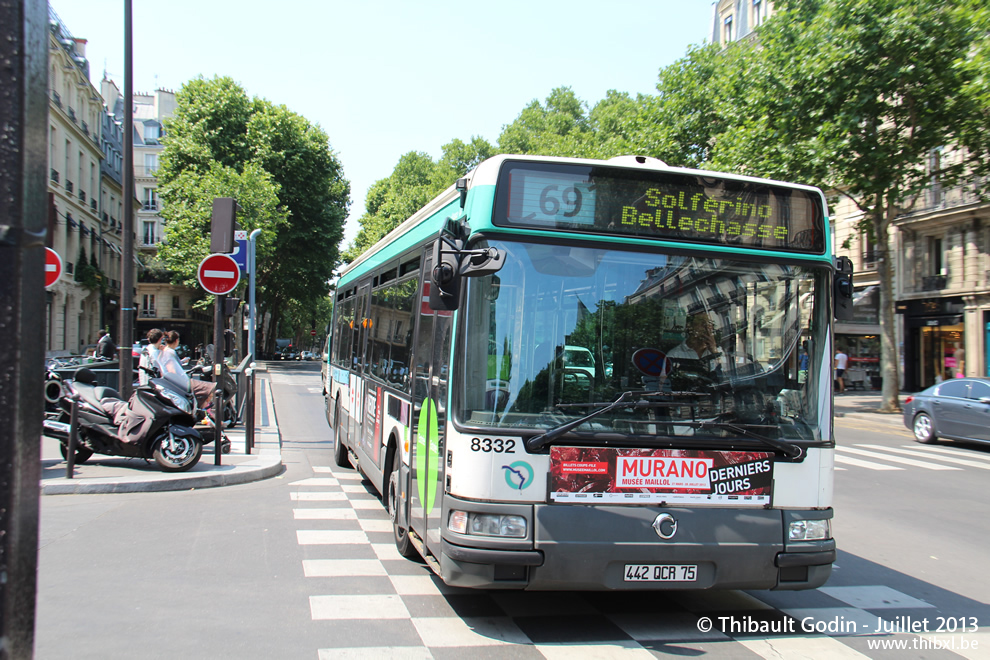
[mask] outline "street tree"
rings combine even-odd
[[[804,180],[849,199],[863,214],[862,229],[876,237],[880,303],[881,355],[884,411],[899,411],[896,332],[893,309],[892,268],[887,234],[894,218],[910,210],[934,176],[950,186],[973,171],[962,158],[934,172],[926,167],[929,153],[941,146],[959,144],[965,138],[960,128],[972,121],[972,105],[963,93],[972,76],[962,64],[973,43],[973,32],[960,3],[927,3],[914,0],[780,0],[775,16],[759,30],[760,48],[752,50],[746,90],[739,90],[739,115],[722,131],[708,160],[717,167],[754,174]]]
[[[355,239],[342,256],[345,262],[352,261],[412,215],[480,162],[494,154],[493,146],[481,137],[473,137],[469,143],[456,139],[443,146],[440,159],[436,162],[425,152],[410,152],[402,156],[389,177],[377,181],[370,187],[366,196],[365,213],[359,220],[361,227]]]
[[[166,239],[159,251],[159,258],[174,275],[174,281],[196,287],[196,267],[208,252],[213,197],[236,197],[239,206],[238,223],[245,230],[263,229],[257,241],[257,303],[275,328],[289,301],[312,305],[327,293],[328,283],[339,260],[338,248],[349,203],[349,184],[323,130],[287,109],[260,98],[251,99],[231,78],[219,77],[207,80],[201,77],[186,83],[177,95],[176,114],[165,122],[164,148],[158,173]],[[261,331],[271,351],[275,333]]]

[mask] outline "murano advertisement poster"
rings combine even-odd
[[[765,506],[771,504],[773,454],[768,452],[721,451],[666,449],[639,449],[557,446],[550,449],[550,499],[558,503],[689,504],[704,505]]]

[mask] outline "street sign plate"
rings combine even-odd
[[[61,259],[57,252],[50,248],[46,248],[45,271],[45,288],[50,289],[61,277],[63,270],[63,264]]]
[[[202,287],[209,293],[216,295],[224,295],[234,291],[240,279],[240,269],[236,262],[228,254],[213,254],[206,257],[201,263],[198,269],[198,279]]]
[[[234,232],[234,250],[230,255],[240,267],[243,273],[248,273],[247,255],[248,251],[248,232],[245,230],[238,230]]]

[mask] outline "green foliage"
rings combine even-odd
[[[80,245],[73,275],[73,279],[89,290],[94,291],[103,291],[105,287],[105,279],[101,270],[96,262],[95,255],[91,258],[87,258],[87,254],[84,246]]]
[[[239,204],[237,222],[243,230],[263,229],[256,240],[258,308],[273,313],[277,319],[290,300],[303,307],[316,305],[327,293],[328,283],[339,260],[338,250],[349,203],[350,186],[323,130],[284,107],[259,98],[251,99],[231,78],[219,77],[209,80],[199,78],[186,83],[177,95],[177,110],[165,123],[166,131],[159,175],[166,238],[159,251],[159,259],[173,274],[173,281],[197,288],[196,270],[209,251],[212,202],[215,197],[234,197]]]
[[[494,148],[482,138],[474,137],[469,144],[457,139],[443,146],[441,158],[436,162],[426,153],[410,152],[402,156],[389,177],[375,181],[366,195],[366,212],[359,220],[361,227],[354,241],[343,254],[343,261],[353,260],[402,223],[428,202],[481,162],[495,154]]]

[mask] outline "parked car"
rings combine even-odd
[[[903,405],[904,425],[911,429],[917,441],[928,445],[939,439],[969,441],[990,443],[990,378],[955,378],[934,385],[919,393],[907,397]]]

